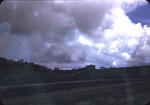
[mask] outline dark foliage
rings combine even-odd
[[[86,65],[88,66],[84,67],[85,70],[95,70],[95,65]]]
[[[70,70],[60,70],[58,67],[54,68],[54,70],[46,68],[46,67],[32,63],[25,62],[22,60],[17,61],[9,60],[0,57],[0,85],[14,85],[21,84],[40,83],[52,82],[69,81],[84,80],[103,79],[134,79],[139,78],[137,79],[144,78],[149,78],[150,76],[150,66],[131,67],[117,68],[107,68],[103,67],[99,69],[97,69],[96,70],[95,65],[87,65],[86,67],[78,69]]]
[[[57,67],[54,68],[55,71],[59,71],[59,68]]]
[[[150,100],[149,102],[145,105],[150,105]]]
[[[0,100],[0,105],[5,105],[1,102]]]

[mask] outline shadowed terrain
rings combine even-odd
[[[144,105],[149,102],[150,96],[150,86],[149,82],[150,78],[150,66],[131,67],[119,68],[107,68],[103,67],[97,70],[94,65],[88,65],[82,68],[70,70],[59,70],[59,68],[55,68],[54,70],[32,63],[25,62],[22,60],[17,61],[9,60],[4,58],[0,58],[0,97],[4,105],[115,105]]]

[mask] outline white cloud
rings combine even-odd
[[[128,47],[129,46],[137,46],[139,43],[137,39],[132,38],[132,39],[127,40]]]
[[[123,56],[121,57],[125,57],[123,58],[128,61],[129,59],[130,61],[131,56],[127,53],[125,52],[121,54]]]
[[[117,66],[117,62],[115,61],[113,61],[112,65],[115,66]]]
[[[91,46],[93,45],[92,41],[91,41],[88,39],[82,36],[79,36],[78,41],[81,43],[79,44]]]

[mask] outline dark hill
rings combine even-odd
[[[55,70],[49,69],[43,66],[32,63],[25,62],[22,60],[17,61],[10,60],[0,57],[0,85],[14,85],[21,84],[38,83],[55,82],[66,81],[85,80],[105,79],[134,79],[149,78],[150,76],[150,66],[129,67],[123,68],[106,68],[96,69],[91,65],[92,66],[87,66],[84,68],[77,69],[73,70],[59,70],[59,68],[55,68]]]

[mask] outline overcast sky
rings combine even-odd
[[[27,1],[21,0],[19,1],[5,0],[0,7],[0,56],[11,59],[18,60],[23,58],[24,60],[35,63],[44,65],[51,68],[55,67],[66,68],[75,68],[82,67],[88,64],[94,64],[98,67],[104,66],[108,67],[113,66],[118,67],[122,66],[145,65],[150,64],[150,15],[149,13],[150,9],[150,5],[144,0],[79,0],[73,1],[55,0],[51,1],[45,0],[39,1]]]

